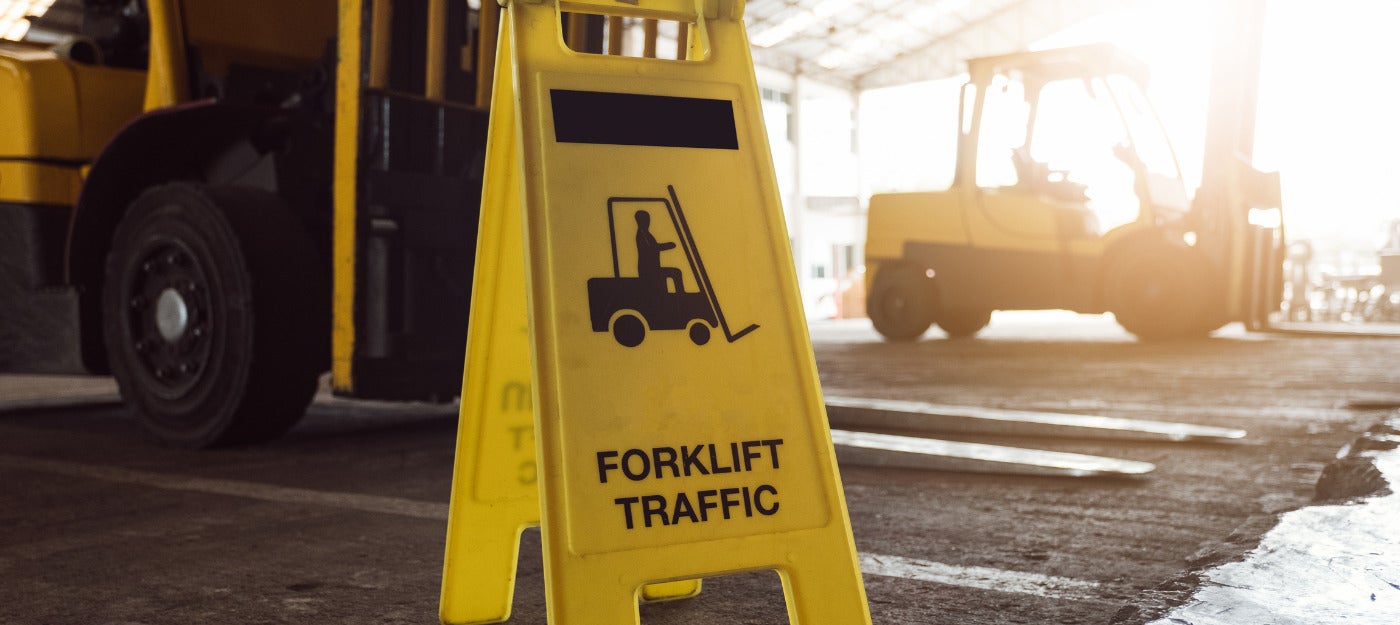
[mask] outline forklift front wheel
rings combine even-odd
[[[310,240],[290,208],[272,193],[245,187],[213,187],[181,182],[152,187],[135,200],[117,227],[107,261],[103,292],[104,332],[112,369],[122,394],[145,429],[166,444],[192,448],[260,442],[279,436],[298,422],[315,392],[327,348],[329,295]]]
[[[1110,308],[1121,326],[1144,341],[1164,341],[1203,338],[1220,325],[1212,305],[1212,291],[1209,286],[1210,265],[1192,250],[1159,244],[1147,246],[1118,261],[1117,269],[1109,285]]]
[[[706,344],[710,338],[711,332],[709,327],[704,321],[696,320],[691,323],[688,331],[691,341],[698,346],[702,346]]]
[[[621,314],[613,321],[612,332],[615,339],[618,343],[626,347],[634,347],[641,344],[645,338],[646,328],[645,324],[641,318],[635,314],[630,312]]]

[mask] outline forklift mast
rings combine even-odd
[[[1279,174],[1262,172],[1252,167],[1266,0],[1232,0],[1217,6],[1201,185],[1192,204],[1191,221],[1198,240],[1197,246],[1225,271],[1226,304],[1230,317],[1243,319],[1252,330],[1265,326],[1269,313],[1278,310],[1282,299],[1282,262],[1285,250]]]

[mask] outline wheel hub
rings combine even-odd
[[[211,348],[210,333],[212,307],[207,275],[193,250],[181,240],[165,239],[150,242],[141,255],[141,262],[133,267],[127,292],[130,310],[127,316],[127,332],[144,374],[158,394],[171,398],[179,397],[191,389],[207,367]]]
[[[160,292],[155,309],[155,322],[159,334],[168,343],[176,343],[184,334],[189,322],[189,309],[184,299],[176,289],[168,287]]]

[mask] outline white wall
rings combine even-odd
[[[852,91],[757,67],[758,86],[771,97],[775,91],[788,94],[787,104],[770,97],[763,100],[764,116],[773,153],[773,160],[798,269],[799,284],[809,317],[830,317],[836,313],[835,294],[850,282],[839,279],[858,267],[863,251],[865,220],[862,210],[839,212],[809,209],[809,197],[852,198],[853,207],[859,210],[860,178],[856,120],[857,101]],[[789,124],[796,121],[796,134],[790,133]],[[855,246],[848,254],[842,246]],[[847,256],[854,257],[854,263],[847,263]]]

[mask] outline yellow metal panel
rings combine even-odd
[[[186,44],[198,49],[200,62],[204,71],[222,75],[232,63],[255,64],[261,66],[295,71],[304,69],[322,58],[328,40],[336,31],[336,0],[240,0],[233,2],[226,0],[180,0]]]
[[[80,126],[79,149],[82,156],[87,159],[95,158],[115,135],[142,112],[143,101],[146,84],[146,72],[134,70],[73,64],[77,82],[78,95],[77,102],[79,108],[77,122]]]
[[[80,167],[36,163],[30,162],[0,161],[0,203],[48,204],[62,206],[72,206],[76,203],[81,186]]]
[[[870,197],[865,254],[871,258],[898,258],[902,256],[905,242],[914,241],[959,245],[969,244],[957,191],[905,193],[877,194]],[[867,267],[867,276],[874,273]]]
[[[388,87],[391,47],[391,26],[393,7],[393,0],[372,0],[371,15],[370,53],[368,89],[384,89]],[[361,35],[356,33],[357,38]]]
[[[177,0],[149,0],[147,4],[150,26],[147,82],[143,109],[148,111],[186,101],[190,96],[183,29]]]
[[[637,622],[637,598],[645,584],[762,569],[776,569],[783,581],[791,622],[805,625],[870,623],[802,311],[738,2],[647,2],[644,8],[592,0],[564,4],[563,11],[615,13],[694,23],[689,62],[578,54],[563,48],[556,6],[512,3],[504,20],[511,37],[524,197],[527,302],[534,367],[534,406],[549,619],[553,624]],[[490,186],[516,183],[488,174],[486,199],[501,197]],[[492,142],[489,159],[499,158],[504,146]]]
[[[1041,199],[1034,195],[1017,189],[983,189],[979,195],[980,205],[965,211],[972,245],[981,248],[1005,249],[1021,252],[1056,252],[1063,249],[1055,218],[1058,208],[1054,204]]]
[[[70,66],[49,51],[24,51],[10,46],[0,49],[0,132],[0,155],[8,157],[37,157],[57,159],[79,159],[83,156],[78,133],[73,132],[78,120],[76,78]]]
[[[478,49],[476,71],[477,88],[476,93],[476,103],[478,107],[488,107],[492,100],[492,87],[494,70],[496,63],[499,23],[501,8],[495,1],[488,0],[482,2],[479,14]]]
[[[426,35],[425,95],[428,99],[439,100],[444,99],[445,65],[445,43],[447,23],[447,0],[428,0],[428,31]]]
[[[11,44],[0,47],[0,110],[6,113],[0,117],[0,155],[8,157],[31,157],[84,161],[95,157],[118,130],[140,114],[145,80],[145,72],[80,64],[60,57],[53,52]]]
[[[339,61],[337,65],[333,202],[333,272],[332,385],[336,390],[349,391],[353,389],[352,360],[355,336],[354,308],[356,243],[357,179],[360,94],[361,41],[362,35],[361,0],[340,0],[339,44]]]

